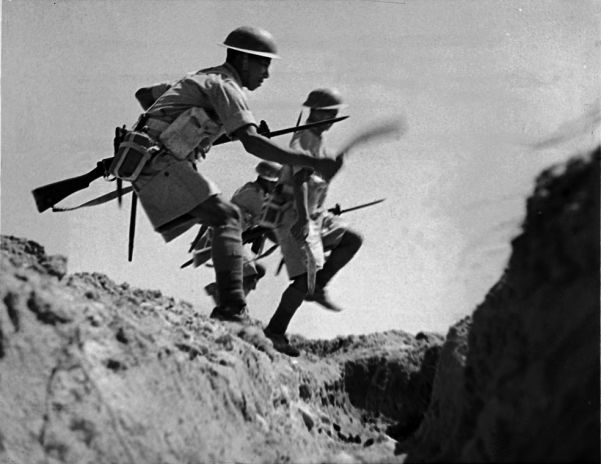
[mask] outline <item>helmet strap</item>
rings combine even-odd
[[[241,72],[241,76],[243,80],[243,81],[247,81],[249,76],[249,64],[248,66],[249,59],[248,54],[244,53],[242,55]]]

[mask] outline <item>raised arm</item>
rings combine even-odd
[[[332,178],[341,166],[342,162],[342,158],[336,160],[324,158],[318,159],[301,152],[282,147],[272,141],[268,138],[258,133],[254,125],[247,125],[233,132],[234,137],[240,140],[247,152],[262,159],[283,164],[306,167],[310,168],[321,173],[328,178]]]

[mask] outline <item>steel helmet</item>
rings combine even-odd
[[[303,106],[313,109],[321,110],[340,109],[345,108],[349,105],[343,103],[342,97],[339,91],[334,88],[320,88],[310,92],[306,100],[303,104]]]
[[[277,49],[273,35],[264,29],[247,26],[241,26],[229,33],[222,45],[227,48],[250,54],[266,57],[272,59],[278,59],[282,58],[277,53]]]
[[[261,161],[256,165],[255,169],[259,176],[260,177],[268,181],[275,182],[278,180],[280,172],[282,168],[280,164],[273,162],[265,161]]]

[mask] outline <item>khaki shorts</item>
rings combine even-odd
[[[321,233],[324,251],[328,251],[331,250],[339,245],[342,238],[348,228],[348,226],[346,222],[340,219],[340,217],[332,214],[327,214],[323,219]]]
[[[195,170],[192,162],[185,160],[178,160],[170,155],[166,154],[157,157],[149,162],[134,185],[142,206],[155,230],[167,223],[189,212],[211,196],[221,193],[216,184],[211,180]],[[186,224],[180,224],[177,230],[167,232],[161,231],[165,240],[169,241],[185,232],[198,221],[193,220]]]
[[[290,230],[296,219],[296,213],[294,209],[289,209],[284,215],[282,225],[275,230],[275,234],[278,240],[284,260],[289,278],[292,279],[307,272],[307,261],[306,252],[302,242],[300,242],[291,235]],[[317,270],[321,269],[324,264],[324,253],[321,236],[321,218],[309,221],[309,234],[305,240],[315,261]]]

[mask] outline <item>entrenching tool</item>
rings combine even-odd
[[[381,140],[395,136],[397,138],[404,134],[407,130],[405,122],[403,118],[398,117],[381,121],[359,132],[359,133],[347,140],[338,151],[339,155],[336,158],[343,156],[350,151],[360,145],[366,144],[375,140]]]

